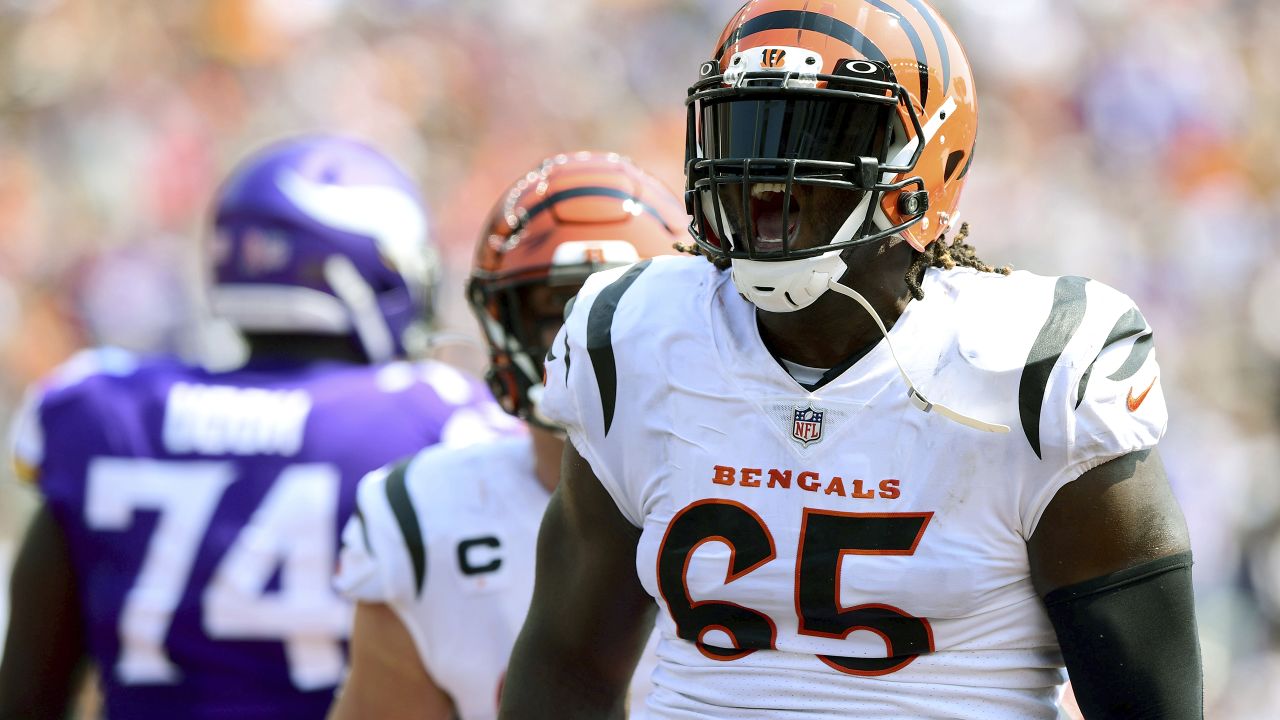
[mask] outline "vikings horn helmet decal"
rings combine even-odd
[[[211,296],[214,312],[249,333],[350,335],[373,363],[424,349],[439,265],[427,232],[427,215],[415,183],[389,159],[361,142],[334,136],[306,136],[269,145],[244,161],[220,190],[215,208],[214,281]]]

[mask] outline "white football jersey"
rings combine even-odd
[[[531,438],[524,436],[456,449],[429,448],[404,464],[372,473],[360,482],[356,511],[345,529],[337,586],[351,600],[388,604],[412,635],[424,667],[436,684],[452,698],[459,720],[495,719],[509,657],[527,613],[533,590],[537,534],[550,495],[537,479]],[[638,675],[631,692],[635,698],[648,681]]]
[[[914,407],[884,341],[845,372],[811,393],[794,381],[761,343],[753,307],[738,295],[729,276],[699,258],[660,258],[594,276],[585,286],[552,349],[542,410],[564,426],[624,515],[642,530],[636,562],[640,579],[658,603],[659,647],[648,711],[653,718],[1051,718],[1064,672],[1054,632],[1029,577],[1026,543],[1055,491],[1093,466],[1158,442],[1167,421],[1149,329],[1130,299],[1108,287],[1082,278],[928,270],[922,300],[911,302],[890,332],[897,354],[926,397],[979,419],[1010,426],[1007,435],[979,432]]]

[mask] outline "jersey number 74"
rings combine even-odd
[[[228,549],[199,598],[204,634],[219,640],[278,640],[284,643],[292,683],[301,690],[316,690],[339,683],[345,662],[340,640],[349,630],[349,608],[331,589],[341,472],[334,465],[316,463],[286,466]],[[122,683],[134,685],[174,684],[182,679],[164,644],[187,587],[195,561],[223,495],[236,480],[236,465],[230,462],[101,457],[91,461],[87,476],[86,525],[97,531],[125,531],[133,525],[137,511],[159,511],[138,575],[125,597],[119,623],[121,650],[113,672]],[[280,571],[280,591],[266,592],[278,567]]]

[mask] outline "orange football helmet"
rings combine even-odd
[[[507,411],[539,424],[536,408],[543,381],[543,360],[564,318],[568,302],[591,273],[663,254],[675,254],[674,243],[687,238],[688,218],[677,195],[627,159],[613,154],[583,152],[553,156],[513,184],[500,200],[482,230],[468,287],[468,298],[488,341],[491,362],[486,380]]]
[[[950,27],[926,0],[753,0],[742,7],[724,29],[713,59],[703,64],[698,81],[689,89],[686,197],[697,244],[714,259],[785,260],[814,257],[834,250],[899,235],[920,251],[955,225],[956,209],[975,146],[978,116],[973,75],[964,51]],[[782,207],[791,212],[791,192],[795,185],[828,186],[858,191],[858,204],[828,245],[794,251],[784,237],[781,249],[753,249],[750,212],[735,229],[726,223],[721,190],[741,191],[744,204],[753,184],[784,185]]]

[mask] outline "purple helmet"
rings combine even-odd
[[[427,216],[415,183],[386,157],[363,143],[335,136],[307,136],[274,143],[243,161],[218,193],[215,214],[213,311],[248,333],[351,335],[372,362],[381,362],[425,347],[438,269],[437,256],[427,234]]]

